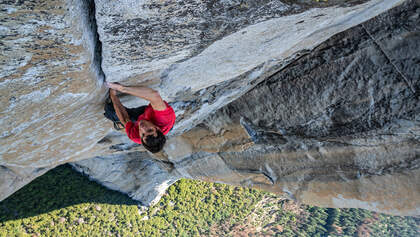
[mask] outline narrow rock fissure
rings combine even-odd
[[[88,33],[91,43],[91,50],[93,50],[92,55],[92,68],[95,72],[97,77],[98,83],[101,84],[106,81],[105,74],[102,68],[102,43],[100,40],[96,18],[96,11],[95,4],[94,0],[82,0],[82,11],[85,11],[86,21]]]

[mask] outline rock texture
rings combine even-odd
[[[109,147],[96,144],[111,130],[102,117],[102,106],[105,90],[100,87],[104,78],[100,68],[100,54],[95,33],[90,2],[69,0],[67,1],[1,1],[0,6],[1,11],[0,18],[0,98],[1,102],[0,135],[0,180],[1,200],[38,176],[59,164],[78,159],[92,157],[99,151]]]
[[[102,67],[109,81],[117,81],[131,85],[147,83],[158,88],[165,100],[176,102],[175,106],[179,119],[171,134],[178,135],[195,126],[211,113],[236,99],[251,89],[258,83],[273,74],[304,53],[335,34],[369,19],[403,2],[395,0],[389,1],[372,0],[362,4],[348,5],[339,7],[317,8],[312,9],[302,5],[289,5],[273,1],[264,1],[265,5],[234,1],[225,1],[218,3],[211,1],[188,1],[188,3],[166,2],[159,3],[128,1],[123,4],[112,1],[96,1],[97,11],[98,30],[103,49],[103,58]],[[132,106],[139,105],[137,100],[125,102]]]
[[[189,178],[261,188],[305,203],[334,207],[359,207],[382,212],[404,215],[419,215],[419,108],[419,2],[398,0],[346,1],[337,0],[321,3],[298,1],[264,1],[257,4],[253,1],[128,1],[120,2],[100,0],[90,1],[63,0],[51,2],[3,2],[1,15],[2,51],[2,72],[0,79],[2,118],[0,188],[4,198],[32,178],[59,164],[72,161],[75,168],[108,187],[125,193],[147,205],[153,204],[168,186],[180,178]],[[111,132],[111,124],[102,117],[102,108],[105,95],[102,83],[105,79],[131,85],[149,85],[159,90],[165,99],[170,102],[177,112],[177,122],[163,153],[152,156],[128,139],[123,133]],[[144,102],[124,95],[121,99],[126,106],[137,106]]]
[[[4,200],[6,198],[11,194],[24,186],[29,183],[37,177],[42,175],[50,169],[55,167],[35,168],[26,168],[12,167],[0,166],[0,186],[1,190],[0,195],[0,200]]]
[[[178,178],[189,178],[258,188],[281,194],[304,203],[329,207],[356,207],[398,215],[420,215],[419,200],[420,195],[419,176],[420,135],[419,100],[420,75],[419,30],[419,3],[409,2],[376,18],[338,34],[283,68],[237,100],[214,113],[195,128],[169,141],[163,154],[155,158],[173,164],[173,169],[164,171],[165,177],[163,184]],[[156,195],[156,188],[149,186],[153,177],[140,174],[139,187],[127,193],[154,190],[152,195]],[[75,163],[88,174],[101,182],[100,175],[108,172],[97,168],[91,172],[85,171],[89,168],[96,167],[99,162],[90,161],[90,164]],[[146,204],[151,204],[152,197],[138,199]],[[118,174],[127,174],[126,169],[119,169]],[[118,185],[118,180],[112,179],[112,185]],[[139,161],[144,158],[139,154]]]
[[[98,87],[101,83],[100,73],[95,60],[95,43],[90,26],[87,4],[79,1],[2,1],[1,6],[4,10],[0,16],[1,30],[0,58],[1,64],[0,84],[1,114],[0,165],[19,167],[48,167],[82,157],[92,157],[95,153],[91,146],[104,137],[109,130],[101,115],[101,107],[104,90]]]
[[[146,152],[130,152],[130,153],[119,155],[112,155],[105,157],[99,157],[80,161],[71,165],[78,171],[88,175],[95,180],[99,180],[102,184],[111,189],[120,191],[126,193],[132,198],[147,204],[155,203],[159,201],[160,197],[166,189],[178,179],[178,176],[169,175],[174,166],[171,163],[159,162],[154,159]],[[138,158],[142,156],[142,160]],[[108,172],[103,172],[105,170]]]

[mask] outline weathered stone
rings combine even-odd
[[[345,1],[335,0],[324,3],[297,1],[280,2],[276,1],[186,1],[86,1],[64,0],[56,2],[45,1],[1,2],[4,14],[0,16],[2,43],[0,85],[2,113],[0,124],[3,128],[0,141],[1,189],[4,198],[31,178],[41,174],[35,167],[51,167],[72,160],[75,168],[108,187],[125,193],[147,205],[153,204],[170,184],[183,177],[254,187],[282,194],[305,203],[334,207],[359,207],[392,214],[419,215],[419,92],[419,2],[398,0]],[[176,110],[177,121],[164,152],[153,157],[142,148],[128,140],[124,133],[110,132],[112,124],[101,116],[105,89],[101,87],[105,75],[109,81],[117,81],[131,85],[148,84],[160,91]],[[130,107],[144,103],[130,96],[121,96],[123,103]],[[87,157],[96,157],[88,160],[78,161]],[[368,20],[386,11],[376,19]],[[20,182],[4,181],[9,178]]]
[[[420,31],[419,4],[412,2],[335,36],[264,82],[242,97],[211,116],[204,124],[213,131],[226,131],[233,125],[238,124],[242,116],[253,122],[257,138],[264,140],[274,140],[277,145],[265,144],[256,145],[242,152],[228,152],[218,153],[233,170],[258,170],[271,178],[275,184],[271,186],[258,184],[261,188],[275,192],[287,193],[289,197],[310,204],[332,207],[357,207],[394,214],[419,215],[420,207],[419,165],[420,149],[420,117],[419,89],[420,85],[420,54],[419,49]],[[283,145],[277,141],[279,136],[288,142]]]
[[[5,10],[0,16],[1,42],[0,46],[1,56],[0,93],[2,118],[0,120],[1,131],[0,150],[1,155],[0,164],[7,166],[32,167],[49,167],[75,159],[83,157],[91,157],[95,154],[93,146],[110,130],[105,124],[101,111],[104,90],[99,87],[102,83],[95,58],[95,40],[91,32],[87,3],[80,1],[70,1],[3,1],[0,8]]]
[[[55,167],[35,168],[26,168],[12,167],[0,166],[0,200],[2,200],[21,188],[25,185],[29,183],[37,177],[42,175],[50,169]]]
[[[159,38],[144,40],[138,32],[145,27],[150,28],[162,26],[165,30],[165,24],[157,25],[157,14],[164,20],[176,16],[185,10],[182,6],[177,6],[181,11],[174,11],[168,8],[164,8],[152,14],[145,14],[150,11],[144,8],[148,2],[128,2],[114,7],[115,2],[96,1],[98,28],[103,47],[103,68],[109,80],[115,80],[128,84],[146,84],[158,87],[161,93],[168,101],[175,100],[172,104],[177,114],[177,123],[169,135],[176,135],[195,126],[214,111],[234,100],[252,88],[259,82],[300,56],[303,50],[311,49],[335,33],[366,20],[402,1],[372,1],[362,5],[354,5],[349,8],[329,9],[322,9],[322,14],[316,9],[296,15],[290,15],[296,8],[303,12],[307,7],[287,6],[288,10],[281,14],[289,16],[267,21],[261,20],[279,16],[275,9],[262,14],[261,19],[257,20],[258,12],[275,3],[268,2],[265,6],[256,6],[247,13],[235,14],[226,14],[238,17],[239,26],[245,27],[240,31],[215,41],[207,40],[207,47],[202,47],[204,51],[186,61],[169,65],[166,58],[161,62],[156,59],[152,63],[160,67],[159,72],[148,68],[150,58],[144,56],[144,48],[148,49],[153,55],[162,51],[160,47],[148,47],[149,44],[154,45]],[[111,147],[112,153],[128,150],[131,152],[142,149],[127,141],[124,133],[113,133],[110,139],[101,140],[99,151],[102,147],[104,141]],[[124,96],[121,101],[127,106],[132,107],[145,103],[133,97]],[[188,74],[191,69],[178,71],[184,65],[201,73],[199,77]],[[234,73],[220,75],[206,72],[208,68],[218,73],[227,68]],[[243,21],[254,10],[253,17],[253,23],[262,22],[253,26]],[[139,70],[146,70],[145,78],[137,74]],[[187,25],[192,32],[197,26],[191,23]],[[185,22],[174,22],[174,26],[181,27]],[[143,19],[141,26],[133,24],[139,20]],[[317,21],[319,26],[315,32],[313,26]],[[140,42],[142,47],[135,47],[134,42]],[[185,85],[194,86],[196,89],[186,89]],[[98,152],[97,155],[106,155],[110,152]],[[232,20],[225,18],[226,24],[231,24]],[[191,34],[185,33],[184,37],[188,40]],[[248,62],[238,61],[238,58],[243,59],[247,58]],[[182,77],[177,77],[171,74],[181,73]],[[162,45],[168,43],[163,40],[158,42]],[[199,58],[200,63],[194,63],[195,58]],[[204,17],[209,21],[213,21],[212,17]],[[132,42],[132,47],[127,47],[128,42]],[[201,56],[206,52],[210,52],[206,57]],[[224,58],[217,63],[216,58]],[[193,66],[186,65],[190,60]],[[116,24],[116,31],[111,31]],[[184,78],[200,78],[186,80]],[[143,7],[133,7],[136,4]],[[114,60],[121,60],[119,64]],[[330,24],[334,27],[326,27]],[[254,63],[259,60],[258,65]]]
[[[304,203],[328,207],[358,207],[397,215],[420,215],[419,161],[420,153],[420,107],[418,91],[420,74],[419,66],[420,54],[417,49],[420,41],[419,17],[420,5],[414,1],[409,1],[403,5],[391,10],[374,19],[336,35],[283,68],[237,100],[219,110],[193,129],[169,141],[164,153],[173,166],[168,175],[253,187],[281,194]],[[151,190],[151,186],[145,186],[144,191]]]
[[[120,191],[126,193],[132,198],[148,205],[156,203],[167,188],[177,180],[178,176],[170,173],[173,167],[169,164],[161,162],[152,158],[145,152],[132,152],[125,155],[112,155],[105,157],[99,157],[80,161],[76,163],[69,163],[78,171],[88,175],[92,179],[111,189]]]
[[[172,133],[177,134],[196,125],[210,113],[226,104],[252,88],[257,78],[263,79],[266,71],[305,48],[310,49],[330,36],[390,8],[402,1],[374,1],[348,8],[325,8],[320,16],[315,9],[305,12],[306,7],[289,5],[268,1],[262,5],[250,3],[239,5],[235,2],[215,3],[198,1],[186,4],[164,3],[163,6],[149,2],[134,3],[142,8],[133,8],[132,3],[121,4],[114,8],[112,2],[96,1],[96,19],[91,19],[95,12],[91,1],[44,2],[1,3],[7,14],[2,15],[2,30],[9,33],[3,35],[2,51],[12,53],[2,56],[2,112],[9,115],[1,119],[2,133],[1,164],[25,167],[53,166],[64,162],[96,155],[106,155],[110,152],[103,152],[106,143],[98,143],[109,130],[109,125],[102,116],[103,89],[98,88],[103,78],[101,70],[105,71],[110,80],[124,80],[134,76],[139,83],[138,71],[145,71],[153,84],[156,79],[161,82],[161,91],[168,99],[180,101],[174,105],[180,118]],[[170,62],[180,62],[166,59],[156,65],[166,73],[156,73],[155,67],[147,68],[147,60],[161,53],[165,46],[151,47],[149,57],[144,56],[146,45],[156,45],[156,38],[138,34],[144,28],[168,30],[158,16],[177,28],[189,27],[179,36],[190,41],[190,45],[182,44],[191,51],[181,60],[192,59],[172,66]],[[248,78],[221,93],[216,101],[209,101],[208,95],[221,88],[202,89],[223,81],[236,79],[246,73]],[[138,36],[145,46],[124,48],[134,36]],[[118,70],[113,60],[118,60],[126,66],[135,65],[129,69],[124,66],[115,77],[109,70]],[[197,98],[195,92],[202,94],[201,99],[189,105],[186,112],[182,108],[190,97]],[[223,76],[200,69],[200,64],[217,72],[235,69]],[[103,48],[99,51],[94,20],[98,20],[98,29]],[[201,38],[189,33],[197,31],[197,26],[206,36]],[[190,66],[202,73],[197,77],[190,73]],[[178,44],[168,43],[174,51],[179,52]],[[144,18],[146,26],[134,24]],[[191,16],[195,19],[188,24],[184,21]],[[311,24],[299,21],[306,18],[311,19]],[[212,29],[219,29],[219,33],[215,36]],[[300,23],[290,29],[291,22]],[[290,34],[292,41],[282,38]],[[185,84],[192,86],[186,93]],[[161,37],[173,37],[168,32]],[[334,27],[324,27],[326,22]],[[237,61],[238,57],[249,61]],[[185,78],[201,78],[195,81]],[[315,29],[316,21],[321,28]],[[285,15],[279,19],[266,20]],[[131,148],[125,145],[120,150]],[[289,15],[297,12],[303,12],[297,15]],[[208,20],[209,27],[203,27]],[[122,70],[130,74],[126,77]],[[212,60],[222,58],[221,62]],[[302,39],[298,45],[296,39]],[[126,25],[133,23],[131,28]]]
[[[57,165],[73,160],[90,157],[107,148],[106,144],[95,144],[111,130],[102,115],[102,103],[105,91],[101,86],[104,77],[101,72],[96,30],[92,17],[91,5],[88,1],[65,0],[61,1],[1,1],[0,6],[1,10],[0,19],[0,52],[0,101],[1,105],[0,164],[5,167],[0,173],[1,200],[44,172]]]
[[[209,1],[167,2],[157,3],[150,1],[141,2],[135,1],[122,2],[104,1],[96,1],[97,11],[98,30],[103,47],[103,68],[108,80],[121,82],[132,85],[147,83],[154,85],[167,101],[176,101],[175,106],[179,120],[171,133],[178,135],[198,124],[211,113],[236,99],[264,79],[306,51],[311,49],[335,34],[369,19],[404,1],[395,0],[389,1],[372,0],[362,4],[345,7],[336,7],[307,9],[307,6],[289,5],[273,1],[266,1],[262,4],[244,2],[228,1],[217,3]],[[125,104],[135,106],[138,100]]]

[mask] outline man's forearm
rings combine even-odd
[[[150,88],[146,87],[139,86],[135,87],[131,87],[123,86],[121,92],[129,94],[134,96],[139,97],[146,100],[151,101],[155,100],[157,96],[160,96],[158,92]]]
[[[166,105],[160,95],[157,91],[147,87],[139,86],[135,86],[129,87],[125,86],[115,83],[107,82],[106,85],[111,89],[135,96],[149,101],[154,110],[162,110],[166,109]]]
[[[112,95],[110,96],[113,103],[114,109],[119,119],[124,125],[125,126],[127,122],[129,122],[130,121],[129,116],[125,108],[122,104],[119,99],[116,95]]]

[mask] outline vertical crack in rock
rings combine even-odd
[[[96,13],[95,4],[94,0],[79,0],[80,2],[83,20],[85,27],[84,35],[85,35],[84,39],[88,45],[88,47],[92,53],[92,62],[91,67],[94,72],[100,86],[106,80],[104,72],[102,68],[102,43],[99,38],[98,29],[96,18]]]

